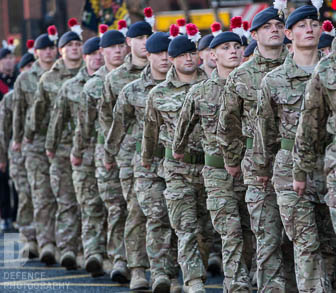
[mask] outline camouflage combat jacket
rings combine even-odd
[[[37,90],[35,94],[34,103],[31,114],[31,120],[29,126],[26,130],[25,135],[28,139],[33,140],[34,133],[41,131],[45,129],[45,135],[46,137],[48,126],[50,121],[51,113],[54,108],[58,95],[60,89],[63,83],[67,80],[75,76],[78,72],[80,68],[83,64],[79,67],[74,69],[68,69],[65,65],[63,59],[58,59],[55,63],[50,70],[43,74],[39,82]],[[72,141],[71,130],[70,132],[68,128],[64,130],[59,144],[66,145],[71,145]]]
[[[226,165],[232,167],[239,166],[245,153],[245,157],[249,157],[250,153],[245,151],[247,138],[253,139],[255,126],[255,116],[257,101],[257,92],[260,88],[262,78],[268,73],[283,63],[288,53],[286,47],[283,47],[280,57],[274,60],[262,57],[257,47],[252,58],[231,72],[227,80],[223,97],[223,103],[220,109],[218,130],[217,131],[217,140],[223,152]],[[255,173],[250,162],[244,162],[243,170],[244,174],[244,184],[256,184]]]
[[[57,100],[51,115],[46,140],[45,148],[52,152],[56,152],[57,147],[60,142],[62,135],[63,131],[66,129],[72,137],[74,137],[76,124],[77,124],[77,119],[81,96],[82,91],[85,84],[90,77],[87,71],[86,66],[83,66],[79,71],[76,76],[66,81],[62,86],[58,94]]]
[[[8,153],[12,151],[9,148],[10,143],[12,136],[12,127],[13,105],[13,90],[7,93],[6,93],[0,103],[0,162],[3,163],[8,162]]]
[[[183,82],[179,80],[174,66],[168,71],[166,80],[157,85],[150,91],[146,107],[144,127],[141,152],[142,162],[146,164],[152,164],[154,151],[157,148],[159,141],[163,144],[165,148],[171,149],[173,142],[175,130],[180,113],[188,92],[192,85],[197,83],[207,78],[206,73],[202,70],[198,68],[197,71],[197,78],[191,83]],[[202,152],[202,146],[200,138],[200,128],[198,125],[190,135],[186,151],[189,152]]]

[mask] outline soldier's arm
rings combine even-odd
[[[75,118],[76,120],[76,125],[74,137],[72,150],[71,152],[74,157],[78,158],[82,158],[82,152],[84,148],[83,138],[84,128],[85,119],[84,110],[84,105],[85,104],[81,103],[78,108],[77,117]]]
[[[234,77],[229,76],[227,83],[223,92],[222,100],[222,104],[220,109],[218,125],[217,130],[217,141],[220,148],[223,154],[226,166],[231,167],[235,167],[240,166],[242,158],[243,151],[245,146],[244,139],[242,132],[242,117],[243,100],[236,91],[236,86]]]
[[[8,159],[8,150],[10,138],[11,122],[12,115],[10,113],[9,109],[6,109],[6,102],[7,96],[6,94],[0,103],[0,164],[5,164],[6,166]]]
[[[297,129],[293,154],[293,176],[296,181],[305,182],[306,180],[306,174],[311,172],[315,169],[317,157],[320,148],[325,146],[325,142],[323,139],[327,135],[324,135],[326,131],[327,118],[329,115],[329,109],[326,102],[323,90],[323,86],[320,82],[319,74],[315,73],[312,78],[307,84],[303,107],[299,121],[298,129]]]
[[[27,104],[24,93],[23,92],[21,88],[21,79],[20,79],[14,84],[13,103],[14,101],[13,110],[13,126],[12,124],[13,132],[13,138],[14,142],[19,143],[21,143],[23,139],[25,125],[27,110]]]
[[[25,136],[29,141],[33,140],[34,135],[37,131],[38,132],[43,120],[46,113],[49,102],[47,95],[44,88],[43,82],[42,78],[38,84],[37,90],[34,96],[34,103],[32,107],[31,113],[30,122],[25,129]]]
[[[99,102],[99,122],[105,138],[106,138],[111,127],[113,120],[113,109],[116,102],[117,98],[116,94],[113,91],[109,78],[106,78],[104,84],[103,96],[101,98]]]
[[[197,84],[189,90],[182,108],[180,113],[176,128],[175,129],[174,138],[172,148],[174,153],[179,154],[183,154],[186,147],[188,143],[189,136],[192,132],[195,126],[199,120],[199,116],[195,108],[195,100],[200,94],[200,86],[204,86]]]
[[[58,145],[61,139],[64,126],[68,122],[70,117],[69,112],[69,107],[67,97],[67,90],[65,86],[62,86],[61,90],[60,90],[55,103],[53,110],[52,110],[47,133],[45,146],[46,150],[50,152],[55,153]]]
[[[261,85],[261,90],[258,91],[258,99],[257,108],[256,127],[254,135],[253,144],[253,160],[256,170],[258,176],[263,177],[271,177],[272,171],[272,162],[275,155],[277,151],[277,146],[278,129],[276,125],[276,120],[277,106],[271,96],[271,92],[269,87],[267,84],[267,78],[263,78]]]
[[[149,97],[146,104],[145,116],[144,121],[144,128],[142,140],[141,154],[142,164],[145,165],[151,165],[152,163],[154,151],[158,144],[160,127],[162,123],[162,119],[160,113],[154,108],[153,101],[154,96],[152,92],[150,92]]]
[[[124,88],[120,93],[117,100],[113,110],[113,120],[112,125],[108,133],[105,143],[105,163],[114,163],[114,158],[118,153],[120,148],[120,144],[121,144],[127,132],[128,127],[130,126],[132,121],[135,117],[134,112],[134,107],[128,103],[127,92]]]

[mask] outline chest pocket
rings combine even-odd
[[[199,106],[200,108],[201,124],[204,131],[205,132],[209,132],[215,134],[217,129],[219,110],[220,105],[213,103],[209,103],[201,102]]]
[[[183,105],[184,99],[183,101],[180,97],[178,98],[171,97],[167,99],[161,99],[157,100],[156,105],[157,110],[160,111],[163,118],[171,121],[172,122],[176,120],[177,116]]]
[[[325,73],[324,72],[322,77],[321,75],[321,81],[326,89],[329,99],[328,103],[329,103],[331,108],[333,112],[336,112],[336,73],[335,75],[336,69],[334,68],[328,68]]]
[[[278,114],[282,124],[285,126],[287,125],[290,126],[297,126],[298,124],[301,111],[302,107],[302,104],[304,96],[304,89],[301,90],[303,91],[295,91],[285,90],[279,94],[278,93],[277,99],[278,109],[279,113]]]

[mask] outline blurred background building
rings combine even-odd
[[[67,20],[71,17],[76,17],[82,24],[84,31],[84,39],[96,34],[99,23],[107,23],[111,28],[115,28],[119,19],[126,19],[128,23],[143,19],[143,8],[149,6],[153,8],[156,19],[156,30],[168,30],[170,25],[176,21],[176,19],[184,17],[189,21],[193,22],[198,26],[200,30],[208,30],[211,24],[215,21],[220,21],[226,27],[228,27],[230,18],[237,15],[241,15],[244,20],[251,21],[254,15],[266,7],[272,4],[273,1],[249,0],[134,0],[0,0],[0,40],[8,39],[9,36],[14,36],[18,45],[15,54],[20,55],[25,52],[25,48],[20,44],[25,44],[27,39],[35,38],[40,34],[45,31],[49,25],[54,24],[58,28],[59,36],[67,30]],[[326,0],[321,11],[322,19],[329,19],[336,22],[336,0]],[[295,7],[311,2],[306,0],[295,0],[288,2],[289,11]]]

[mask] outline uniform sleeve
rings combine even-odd
[[[278,133],[278,129],[276,125],[276,120],[277,106],[271,96],[271,92],[269,87],[267,78],[263,78],[261,85],[261,88],[258,92],[257,114],[256,121],[256,128],[253,141],[253,160],[256,170],[257,176],[266,176],[270,177],[272,173],[272,162],[275,154],[276,154],[278,146],[277,141]]]
[[[197,85],[191,88],[187,95],[184,103],[180,113],[176,128],[175,129],[174,138],[172,148],[175,153],[179,154],[183,154],[186,147],[187,147],[189,136],[192,132],[195,126],[199,120],[199,116],[195,108],[195,100],[200,94],[200,87],[203,87],[203,82],[201,85]]]
[[[242,118],[243,100],[238,94],[235,87],[235,82],[234,77],[230,76],[227,81],[225,88],[223,92],[222,100],[222,104],[220,109],[218,126],[217,129],[217,141],[221,150],[223,154],[226,166],[235,167],[240,165],[242,158],[243,152],[245,145],[244,139],[242,131]]]
[[[108,133],[105,143],[105,161],[109,163],[114,163],[114,158],[118,153],[120,149],[120,145],[122,142],[127,132],[127,130],[131,123],[135,118],[134,111],[134,107],[130,104],[129,104],[127,96],[127,92],[124,88],[119,95],[116,103],[113,110],[113,120],[112,125]]]
[[[160,113],[154,107],[153,101],[154,97],[154,93],[150,92],[149,97],[146,104],[145,116],[144,121],[144,128],[142,141],[141,154],[142,164],[151,164],[153,159],[154,150],[155,150],[158,144],[160,127],[162,123],[162,119]]]
[[[48,132],[47,132],[45,148],[52,152],[56,152],[57,147],[61,139],[64,126],[70,119],[69,107],[67,97],[66,88],[62,87],[57,97],[56,102],[52,111],[51,116],[48,127]]]
[[[28,107],[25,98],[25,96],[21,88],[21,80],[19,79],[14,85],[14,94],[13,100],[14,98],[13,117],[13,138],[15,142],[21,143],[23,139],[27,110]]]
[[[30,140],[34,139],[33,138],[35,133],[38,132],[42,123],[41,123],[44,119],[46,113],[50,102],[47,94],[44,88],[43,81],[42,79],[38,84],[37,90],[34,97],[34,103],[32,107],[31,114],[30,124],[26,126],[25,132],[25,136]]]
[[[83,91],[81,95],[81,102],[78,108],[77,117],[75,118],[76,120],[76,125],[74,137],[73,141],[72,154],[74,156],[78,158],[81,158],[83,153],[82,152],[84,149],[84,143],[83,139],[85,119],[85,109],[84,111],[85,106],[83,102],[85,96],[84,91]]]
[[[106,78],[104,84],[103,96],[101,98],[99,102],[99,121],[104,137],[106,138],[111,127],[113,119],[113,109],[116,102],[117,98],[116,94],[113,91],[109,78]]]
[[[0,162],[3,163],[7,162],[8,158],[8,151],[11,134],[12,112],[7,107],[6,103],[8,98],[8,94],[6,94],[0,104]]]
[[[296,181],[306,181],[306,174],[311,172],[315,169],[317,158],[317,154],[321,153],[319,149],[325,146],[324,140],[326,136],[326,130],[327,118],[330,112],[325,101],[325,94],[323,91],[323,87],[320,82],[319,74],[317,72],[307,84],[306,93],[304,100],[304,104],[299,121],[298,129],[297,129],[293,154],[294,167],[293,168],[293,175]]]

